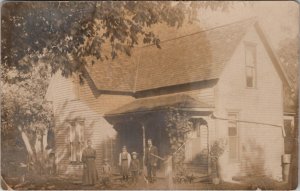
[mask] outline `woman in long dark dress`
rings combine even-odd
[[[95,161],[96,157],[96,150],[91,147],[91,142],[89,139],[87,142],[88,147],[83,150],[82,158],[83,166],[84,164],[83,175],[83,181],[82,179],[83,185],[94,185],[98,179],[98,175],[97,173]]]

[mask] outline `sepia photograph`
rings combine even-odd
[[[2,1],[1,6],[1,56],[0,79],[1,103],[1,189],[6,190],[296,190],[298,186],[298,123],[299,22],[299,4],[295,1],[44,1]]]

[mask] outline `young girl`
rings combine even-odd
[[[126,146],[123,146],[122,151],[119,156],[119,165],[121,168],[121,174],[123,178],[123,181],[128,181],[129,169],[130,164],[131,160],[131,156],[130,155],[127,151]]]

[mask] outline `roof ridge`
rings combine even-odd
[[[205,32],[213,30],[224,27],[230,26],[235,24],[240,23],[246,22],[251,20],[256,21],[257,19],[257,17],[252,17],[242,20],[240,20],[230,23],[217,26],[204,30],[199,31],[192,33],[191,33],[177,37],[173,38],[160,41],[160,44],[166,42],[176,40],[182,38],[183,38],[194,35]],[[152,46],[155,46],[155,44],[149,44],[151,45],[147,45],[139,47],[137,48],[141,49],[139,48],[144,48]]]

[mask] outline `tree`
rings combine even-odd
[[[280,43],[280,47],[278,51],[278,55],[286,73],[288,77],[291,82],[291,87],[285,87],[284,90],[284,104],[286,109],[291,109],[295,111],[297,111],[294,109],[298,108],[298,67],[299,51],[298,38],[288,38],[290,39],[286,39]]]
[[[291,82],[291,87],[284,87],[284,108],[289,111],[295,112],[295,120],[293,132],[292,137],[292,153],[291,168],[289,177],[289,181],[292,189],[296,189],[298,182],[298,171],[293,169],[297,169],[298,165],[298,142],[296,141],[298,137],[298,128],[299,102],[298,98],[299,94],[298,93],[299,89],[298,84],[298,77],[299,45],[299,37],[295,38],[288,38],[281,42],[280,47],[278,51],[278,55],[288,77]]]
[[[31,162],[35,165],[43,166],[39,163],[45,158],[46,154],[45,147],[48,145],[44,145],[46,138],[48,129],[52,126],[52,118],[51,105],[44,100],[45,92],[46,92],[50,76],[49,69],[46,69],[46,64],[41,62],[32,63],[33,68],[30,73],[26,72],[25,73],[16,69],[2,67],[2,76],[8,81],[1,81],[1,85],[2,89],[1,94],[1,104],[2,108],[1,117],[1,125],[2,144],[4,144],[12,139],[18,138],[23,142],[27,151],[29,159],[29,163]],[[19,63],[24,64],[31,61],[31,59],[25,56]]]
[[[54,73],[59,69],[63,70],[63,75],[68,76],[74,71],[80,71],[83,64],[85,56],[93,56],[97,59],[104,59],[109,55],[102,55],[101,51],[104,43],[109,43],[111,47],[111,58],[117,57],[117,52],[122,51],[130,56],[130,48],[139,43],[139,36],[143,36],[143,43],[153,43],[159,46],[159,40],[154,33],[145,30],[157,22],[165,22],[169,25],[174,26],[180,26],[184,18],[184,11],[181,3],[174,5],[170,2],[118,2],[105,2],[37,2],[7,3],[3,5],[2,20],[2,59],[5,64],[19,68],[18,61],[28,54],[34,55],[46,53]],[[26,69],[30,65],[25,65],[21,69]]]
[[[150,44],[154,44],[159,47],[160,40],[157,35],[150,29],[154,24],[162,23],[174,27],[180,27],[185,20],[186,15],[194,15],[199,8],[226,9],[230,7],[230,2],[201,2],[197,3],[193,2],[153,2],[121,1],[116,2],[112,1],[102,1],[100,2],[11,2],[5,3],[2,7],[2,62],[10,67],[16,67],[17,69],[30,70],[30,64],[21,66],[17,62],[26,55],[33,55],[36,60],[39,54],[47,57],[53,73],[60,69],[65,77],[74,72],[78,72],[82,78],[81,72],[85,63],[85,57],[91,56],[95,59],[105,60],[106,59],[114,58],[121,52],[131,56],[131,49],[140,43]],[[110,55],[104,55],[103,49],[107,44],[111,48]]]

